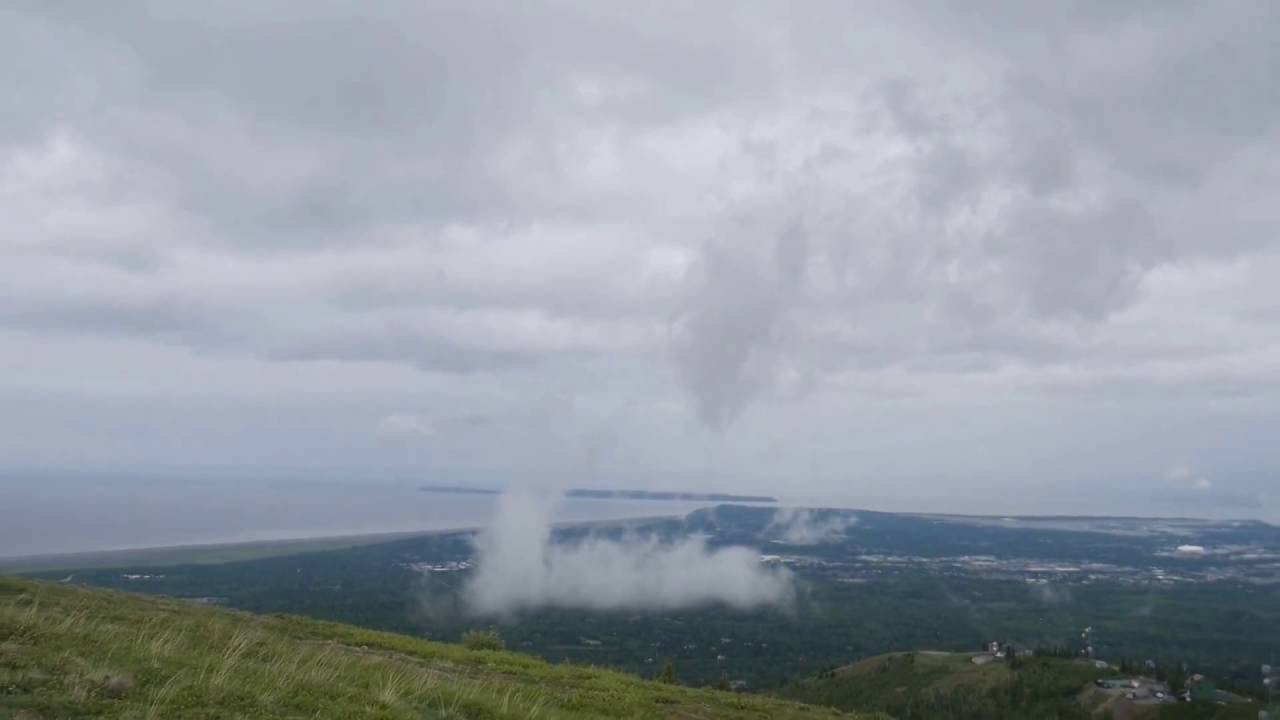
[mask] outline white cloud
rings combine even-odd
[[[1213,488],[1213,482],[1206,476],[1188,467],[1179,465],[1171,468],[1166,474],[1166,479],[1172,484],[1180,488],[1201,491],[1207,491]]]
[[[1042,604],[1053,606],[1072,603],[1073,597],[1069,586],[1046,583],[1036,583],[1029,586],[1031,597]]]
[[[783,542],[802,545],[813,545],[843,540],[851,528],[855,527],[859,521],[858,516],[841,512],[831,513],[811,509],[786,507],[778,509],[766,529],[766,534],[774,536]]]
[[[504,614],[547,607],[580,608],[599,610],[671,610],[720,603],[739,609],[789,604],[794,593],[787,571],[761,565],[758,551],[743,547],[708,548],[703,540],[695,537],[666,542],[651,538],[630,537],[615,539],[593,536],[570,544],[551,541],[550,504],[544,497],[509,492],[499,497],[493,523],[477,540],[478,566],[466,589],[467,610],[481,614]]]
[[[377,424],[375,431],[378,437],[395,442],[408,442],[417,441],[429,438],[436,434],[434,425],[427,419],[420,415],[403,413],[384,416]]]

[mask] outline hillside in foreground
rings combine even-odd
[[[1013,673],[1003,661],[974,665],[968,653],[909,652],[877,656],[791,685],[782,693],[789,698],[841,708],[877,708],[900,718],[1089,718],[1090,711],[1076,700],[1082,689],[1101,674],[1091,666],[1058,659],[1032,660],[1021,672]]]
[[[0,718],[437,718],[842,718],[836,711],[768,698],[662,684],[600,669],[547,663],[514,653],[476,650],[290,616],[256,616],[180,601],[0,577]]]
[[[803,702],[851,710],[886,712],[901,720],[986,720],[993,717],[1008,720],[1084,720],[1110,718],[1117,720],[1252,720],[1257,717],[1258,705],[1249,703],[1184,703],[1151,698],[1129,701],[1124,689],[1105,691],[1095,687],[1094,680],[1118,680],[1115,669],[1101,669],[1088,662],[1059,658],[1020,658],[1015,670],[1003,660],[974,664],[972,653],[919,652],[883,654],[788,685],[780,695]]]

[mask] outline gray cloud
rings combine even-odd
[[[794,225],[779,232],[772,245],[752,253],[753,238],[747,234],[704,246],[700,281],[692,290],[688,305],[677,318],[672,330],[674,353],[683,381],[694,397],[699,415],[707,425],[720,431],[733,422],[753,395],[775,378],[778,346],[787,340],[788,311],[806,268],[806,237],[803,227]]]
[[[1108,446],[1085,461],[1090,476],[1142,476],[1153,489],[1171,462],[1199,467],[1223,497],[1258,495],[1234,479],[1237,464],[1275,473],[1280,456],[1248,429],[1277,416],[1279,213],[1272,198],[1280,147],[1276,6],[1261,2],[1038,6],[860,3],[660,5],[622,9],[588,3],[427,3],[195,6],[136,1],[99,8],[19,2],[1,10],[0,185],[0,390],[34,411],[80,395],[87,405],[164,403],[179,418],[193,378],[214,378],[220,392],[332,414],[342,437],[369,439],[378,419],[425,406],[424,423],[452,429],[432,463],[517,473],[541,452],[570,457],[609,408],[631,407],[599,472],[615,478],[654,474],[769,487],[785,476],[814,491],[860,493],[879,477],[911,475],[926,500],[982,476],[1016,491],[1066,445]],[[172,452],[163,442],[114,455],[87,432],[50,420],[10,424],[15,462],[44,463],[58,445],[101,464],[148,464]],[[548,395],[575,399],[556,443],[521,440],[512,421]],[[187,455],[271,458],[262,447],[194,441]],[[324,445],[358,466],[378,457],[354,440]],[[509,420],[468,428],[447,421],[466,414]],[[930,426],[929,455],[900,460]],[[1178,430],[1152,438],[1154,416]]]

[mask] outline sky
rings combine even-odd
[[[350,480],[396,478],[494,486],[520,482],[758,492],[886,509],[1280,516],[1280,83],[1280,5],[1270,2],[653,2],[268,2],[5,3],[0,9],[0,409],[0,482],[15,486],[47,472],[221,478],[242,483],[267,474]]]

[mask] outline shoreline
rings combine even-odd
[[[291,537],[274,539],[150,546],[12,556],[0,556],[0,574],[22,574],[117,567],[161,567],[188,564],[212,564],[358,547],[421,537],[460,534],[474,535],[484,530],[484,526],[472,526],[319,536]],[[592,520],[568,520],[551,523],[554,529],[581,528],[635,524],[681,517],[688,513],[675,512],[671,514]]]

